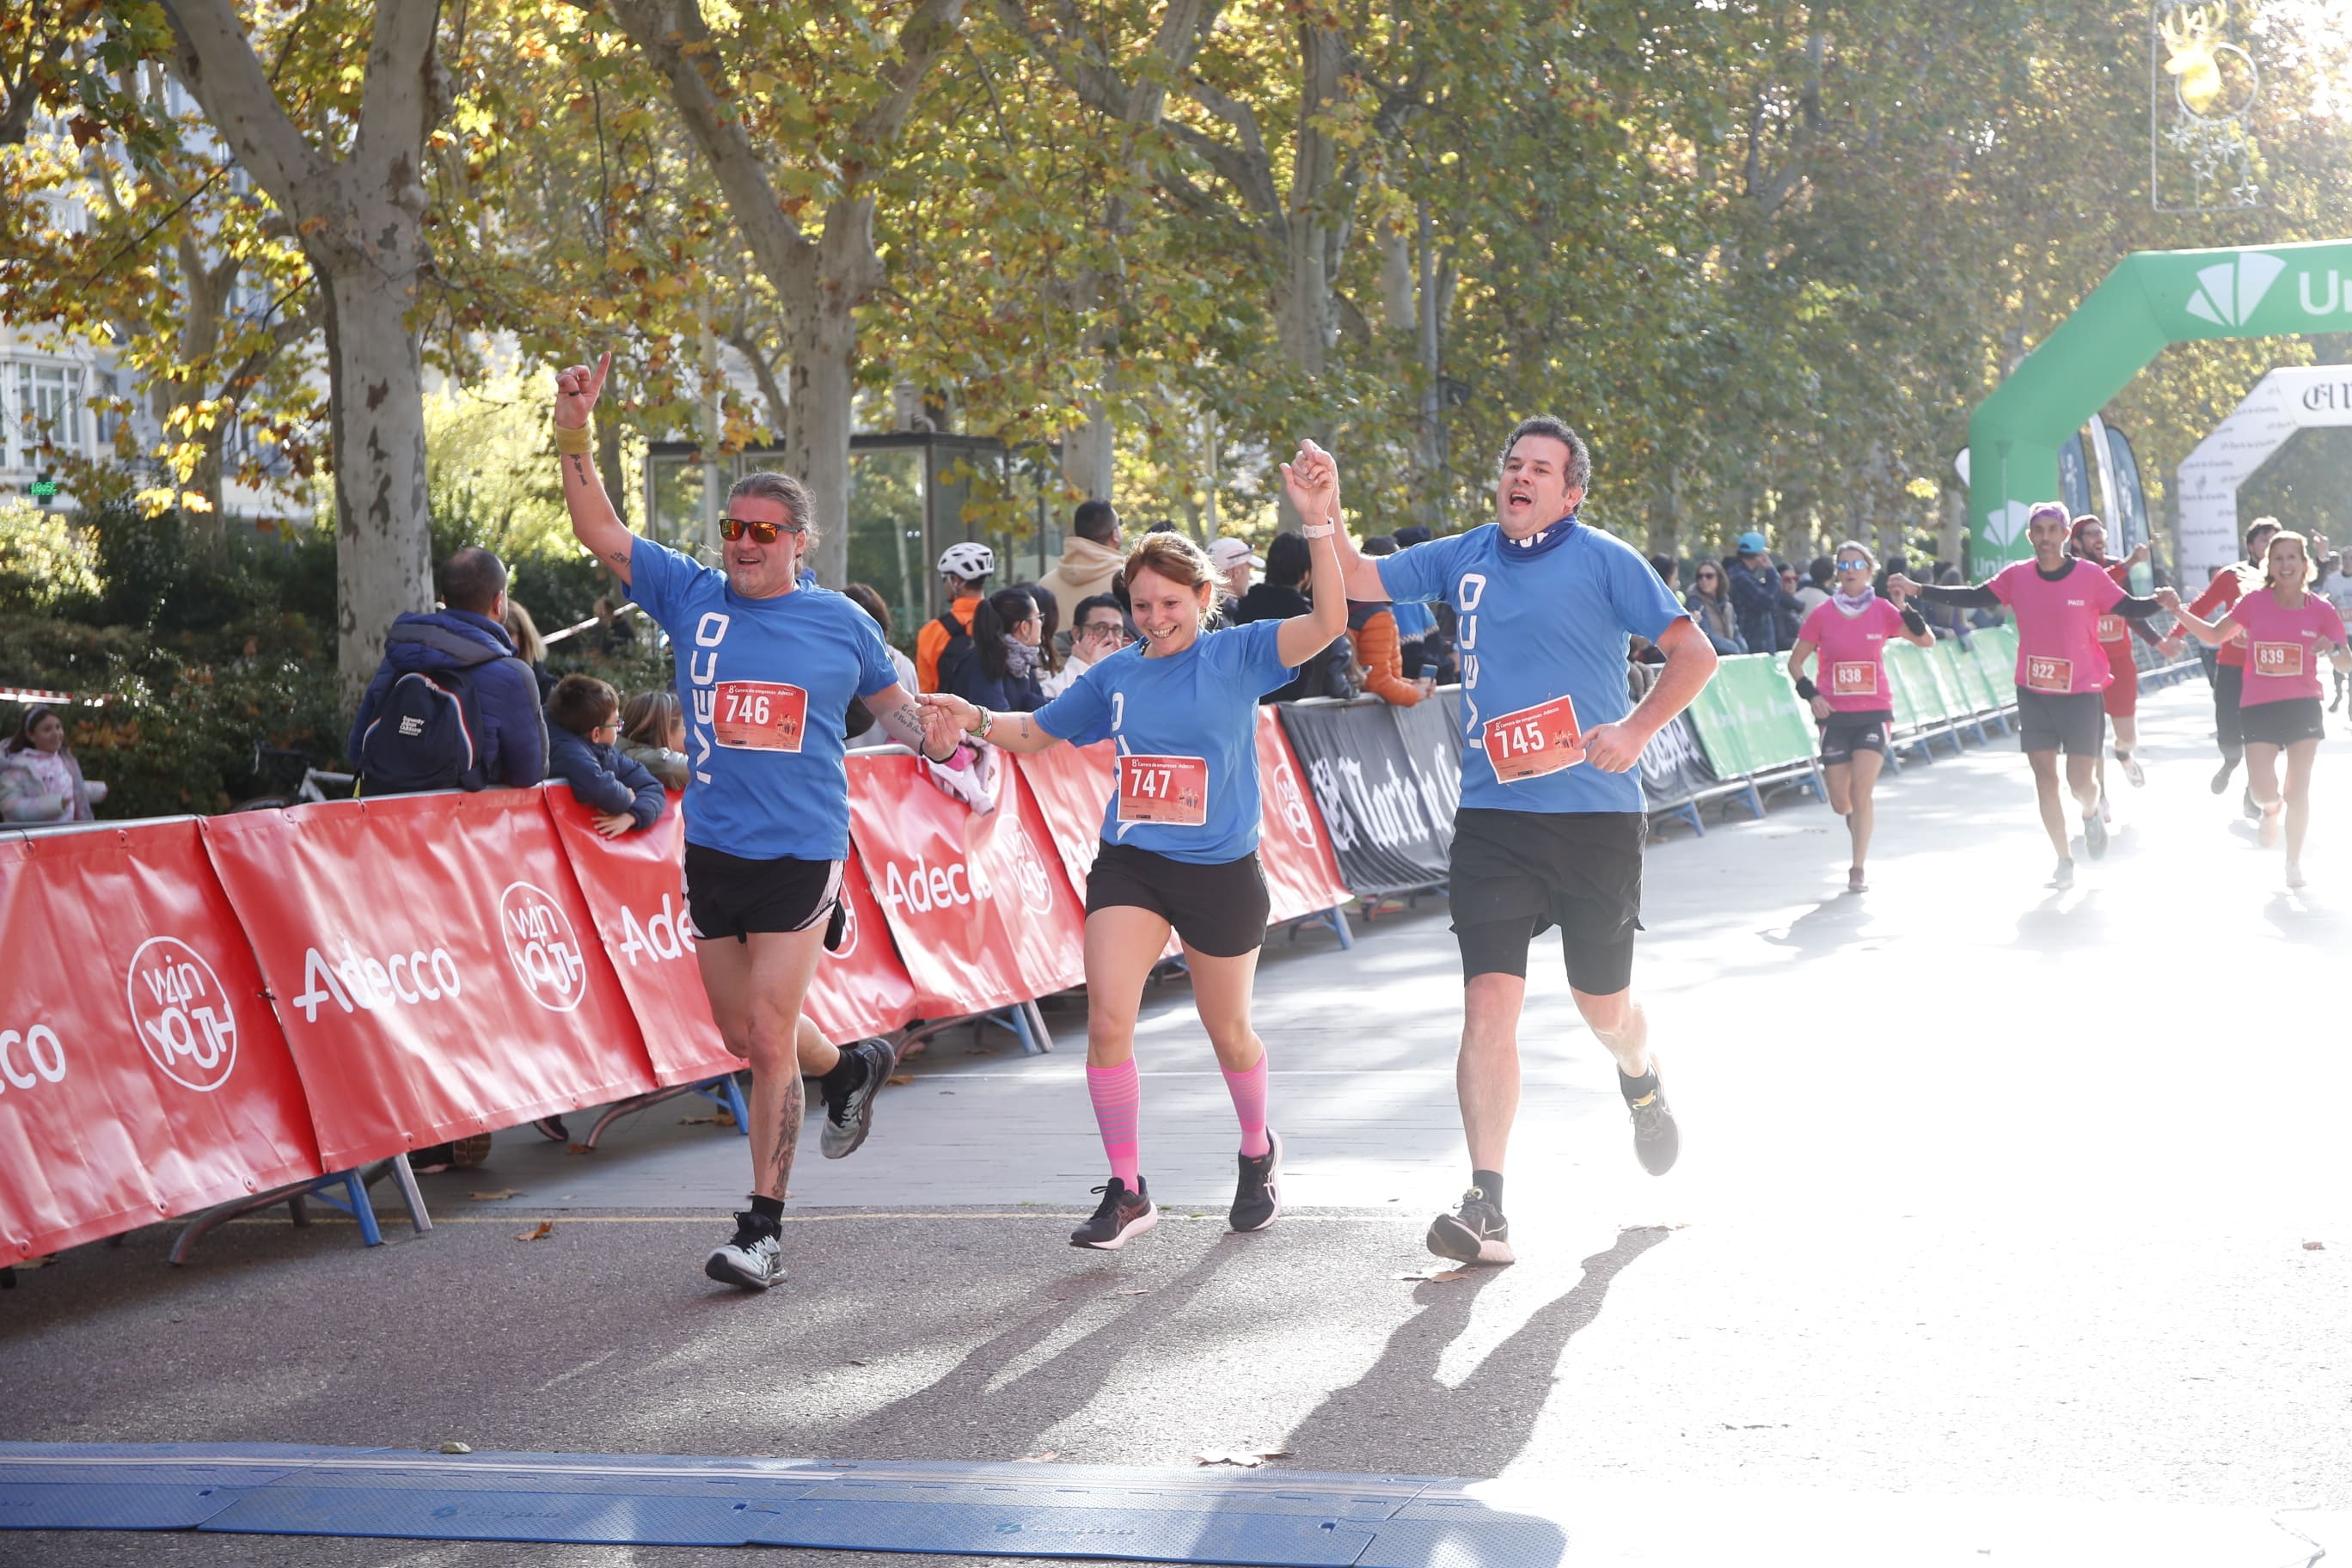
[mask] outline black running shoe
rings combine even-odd
[[[875,1099],[897,1065],[897,1049],[887,1040],[870,1037],[845,1048],[856,1054],[866,1064],[866,1075],[856,1086],[836,1100],[827,1099],[825,1120],[821,1131],[821,1152],[826,1159],[842,1159],[859,1148],[869,1133]]]
[[[1269,1128],[1266,1131],[1269,1151],[1262,1156],[1238,1155],[1239,1173],[1235,1194],[1229,1215],[1229,1228],[1235,1232],[1254,1232],[1268,1227],[1280,1212],[1278,1186],[1284,1145],[1278,1134]]]
[[[1636,1091],[1637,1081],[1620,1072],[1618,1076],[1634,1130],[1635,1152],[1645,1171],[1654,1175],[1663,1175],[1675,1165],[1679,1151],[1678,1125],[1662,1090],[1654,1061],[1650,1073],[1645,1076],[1650,1086],[1646,1091]]]
[[[1483,1189],[1475,1185],[1466,1190],[1455,1212],[1438,1215],[1427,1232],[1426,1246],[1433,1254],[1462,1263],[1504,1265],[1515,1262],[1515,1255],[1508,1242],[1508,1224],[1498,1206],[1487,1200]]]
[[[705,1274],[714,1280],[748,1290],[767,1290],[786,1277],[781,1259],[781,1226],[775,1221],[751,1211],[737,1214],[737,1228],[732,1239],[706,1257]]]
[[[2095,810],[2081,817],[2085,847],[2088,857],[2095,860],[2102,858],[2106,851],[2109,842],[2109,831],[2100,813]]]
[[[2234,762],[2225,761],[2212,777],[2210,784],[2210,792],[2217,796],[2224,793],[2237,765]]]
[[[1136,1190],[1130,1192],[1120,1179],[1114,1176],[1104,1185],[1091,1190],[1105,1195],[1093,1215],[1071,1234],[1070,1242],[1075,1247],[1110,1250],[1119,1249],[1129,1238],[1155,1226],[1159,1212],[1148,1194],[1148,1184],[1139,1175]]]
[[[2242,810],[2247,820],[2259,822],[2263,817],[2263,808],[2252,795],[2250,784],[2244,789],[2242,795]]]

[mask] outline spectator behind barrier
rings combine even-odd
[[[470,546],[453,554],[442,568],[443,610],[399,615],[388,632],[385,654],[363,697],[348,739],[347,753],[362,779],[362,794],[379,795],[446,787],[533,786],[547,777],[547,739],[537,680],[503,626],[508,605],[506,569],[494,552]],[[397,714],[393,722],[371,736],[388,707]]]
[[[1806,580],[1795,590],[1795,595],[1802,606],[1801,616],[1809,616],[1813,609],[1829,601],[1833,595],[1831,585],[1834,576],[1834,562],[1830,556],[1817,556],[1809,563]]]
[[[938,568],[950,600],[948,611],[919,628],[914,657],[920,690],[941,690],[940,660],[951,640],[968,635],[978,607],[985,596],[987,581],[995,569],[992,551],[982,543],[969,541],[950,545],[941,554]]]
[[[1264,567],[1265,562],[1246,541],[1236,537],[1222,537],[1210,542],[1207,552],[1219,579],[1216,594],[1219,611],[1230,624],[1241,624],[1234,616],[1240,603],[1253,584],[1255,572]]]
[[[606,837],[649,826],[659,817],[666,799],[662,785],[646,768],[621,752],[616,744],[621,730],[618,698],[612,686],[593,677],[572,673],[559,680],[549,700],[547,713],[552,744],[551,775],[570,782],[574,796],[596,813],[594,826]]]
[[[865,583],[851,583],[843,590],[844,594],[866,613],[882,630],[886,653],[902,688],[910,693],[918,689],[916,667],[913,661],[892,642],[893,624],[888,607],[877,589]]]
[[[1673,557],[1664,553],[1652,553],[1648,559],[1653,570],[1670,592],[1679,594],[1679,563]]]
[[[1779,569],[1771,561],[1763,533],[1750,530],[1738,537],[1737,556],[1723,564],[1739,636],[1748,652],[1769,653],[1783,651],[1794,644],[1796,602],[1792,594],[1782,586]]]
[[[1113,506],[1107,500],[1090,500],[1079,505],[1073,515],[1071,534],[1066,538],[1059,563],[1038,584],[1054,595],[1060,606],[1074,606],[1079,600],[1109,592],[1124,563],[1120,521]]]
[[[1062,669],[1044,684],[1050,698],[1068,689],[1088,668],[1129,645],[1134,639],[1117,596],[1104,592],[1079,602],[1074,612],[1070,653]]]
[[[972,617],[970,636],[950,640],[940,658],[940,688],[981,708],[998,711],[1032,712],[1047,700],[1038,679],[1041,624],[1035,602],[1025,588],[1007,588],[978,603]]]
[[[558,679],[546,668],[546,645],[530,615],[521,604],[509,596],[502,623],[514,646],[517,655],[532,671],[542,703],[551,696]]]
[[[66,744],[62,714],[50,706],[36,704],[26,710],[15,734],[0,749],[0,821],[28,824],[93,820],[95,805],[103,802],[109,790],[103,782],[86,780],[69,746]]]
[[[1727,576],[1721,564],[1714,560],[1700,560],[1694,570],[1694,585],[1683,600],[1717,655],[1738,655],[1749,651],[1740,633],[1737,616],[1727,595]]]
[[[1041,686],[1051,695],[1055,688],[1050,683],[1060,672],[1067,641],[1060,637],[1062,623],[1060,603],[1052,592],[1036,584],[1015,584],[1035,602],[1040,626],[1038,647],[1038,674]]]
[[[1397,621],[1387,602],[1349,602],[1348,607],[1348,636],[1358,664],[1363,668],[1363,689],[1393,706],[1413,707],[1428,694],[1432,683],[1426,680],[1408,681],[1402,675]],[[1365,542],[1360,553],[1370,559],[1397,553],[1393,538],[1374,536]]]
[[[1235,625],[1312,614],[1312,605],[1305,589],[1313,563],[1307,542],[1297,532],[1280,532],[1274,537],[1265,553],[1265,578],[1248,590],[1234,614]],[[1296,678],[1261,698],[1263,704],[1315,697],[1351,698],[1358,690],[1352,673],[1352,647],[1340,638],[1301,666]]]
[[[683,710],[674,689],[661,689],[639,693],[630,698],[621,710],[622,735],[617,747],[624,756],[641,765],[667,789],[685,790],[690,765],[685,753],[686,730]]]
[[[598,597],[592,606],[597,624],[593,637],[594,649],[600,657],[610,657],[617,649],[624,650],[634,647],[637,637],[630,616],[620,616],[614,600],[610,595]]]

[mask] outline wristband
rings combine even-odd
[[[1797,694],[1803,700],[1810,701],[1815,700],[1819,695],[1818,688],[1808,677],[1801,675],[1794,678],[1794,685]]]
[[[1337,531],[1337,523],[1328,522],[1318,526],[1302,526],[1301,534],[1309,541],[1332,536]]]
[[[993,726],[993,711],[986,710],[980,710],[980,723],[975,727],[967,727],[964,732],[977,739],[985,739]]]
[[[1915,635],[1924,635],[1929,630],[1922,614],[1909,605],[1906,605],[1899,610],[1906,629]]]
[[[576,428],[554,426],[555,447],[560,455],[588,455],[593,451],[593,427],[586,425]]]

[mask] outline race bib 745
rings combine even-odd
[[[1565,696],[1487,721],[1484,732],[1484,746],[1498,783],[1508,784],[1553,773],[1582,762],[1585,752],[1572,700]]]

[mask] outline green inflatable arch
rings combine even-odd
[[[2057,496],[2059,447],[2167,346],[2179,342],[2352,330],[2352,239],[2250,248],[2138,252],[2131,255],[1974,411],[1969,426],[1972,560],[1979,569],[2029,555],[2023,522],[2032,503]]]

